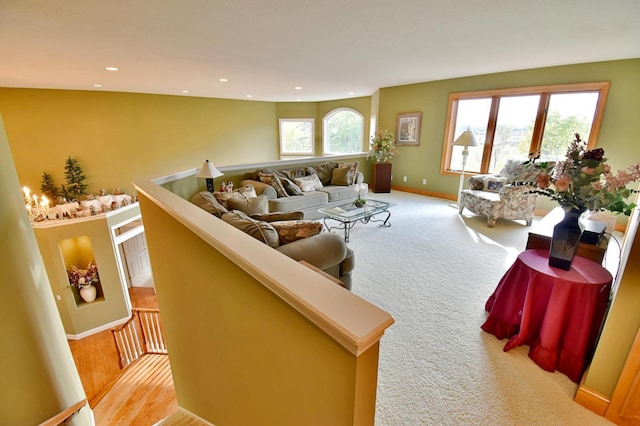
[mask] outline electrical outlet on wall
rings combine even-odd
[[[407,182],[407,176],[403,176],[403,182]]]
[[[422,184],[425,185],[426,185],[427,181],[427,179],[425,178],[423,179],[422,180]]]

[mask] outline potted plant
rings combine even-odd
[[[390,192],[391,176],[391,163],[387,163],[396,153],[396,147],[394,135],[388,131],[378,129],[372,139],[370,144],[368,156],[373,162],[372,188],[373,192]]]

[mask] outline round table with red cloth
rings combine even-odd
[[[548,266],[548,250],[535,249],[522,252],[500,281],[497,287],[486,303],[485,308],[489,314],[481,329],[494,335],[499,339],[508,338],[504,352],[521,345],[530,345],[529,356],[543,369],[551,372],[557,370],[565,374],[575,382],[579,381],[592,354],[608,303],[612,281],[612,275],[599,264],[579,256],[574,257],[569,271]]]

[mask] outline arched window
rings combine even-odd
[[[361,113],[349,108],[338,108],[329,112],[323,119],[323,154],[349,154],[362,152],[363,148],[364,119]]]

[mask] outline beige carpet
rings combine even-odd
[[[520,347],[505,353],[502,349],[506,342],[482,331],[479,326],[485,321],[484,303],[519,252],[524,249],[529,228],[521,221],[499,221],[494,229],[487,228],[485,219],[465,211],[462,217],[444,200],[395,191],[390,194],[370,194],[370,198],[393,201],[398,205],[392,208],[391,228],[383,228],[373,223],[356,225],[351,232],[350,246],[357,252],[353,292],[383,308],[393,315],[396,322],[383,337],[381,345],[376,421],[377,426],[422,425],[605,425],[610,423],[572,401],[578,386],[561,373],[550,373],[541,369],[527,356],[528,347]],[[607,258],[616,257],[615,250],[611,250]]]

